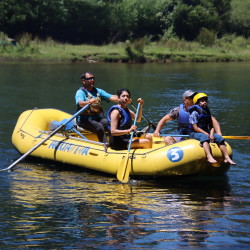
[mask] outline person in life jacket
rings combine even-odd
[[[212,164],[218,164],[215,158],[213,158],[209,144],[211,142],[217,143],[224,157],[224,162],[234,165],[237,163],[233,162],[228,154],[227,149],[225,144],[225,140],[222,136],[215,133],[213,125],[210,111],[208,107],[208,96],[204,93],[197,93],[193,99],[194,105],[188,108],[190,115],[189,121],[192,125],[194,132],[190,132],[190,137],[199,140],[204,149],[207,157],[207,161]]]
[[[118,102],[118,96],[110,94],[103,90],[99,88],[94,88],[95,82],[95,78],[93,74],[89,72],[87,72],[81,75],[81,81],[83,86],[77,90],[75,97],[76,104],[77,108],[76,107],[77,111],[88,104],[92,104],[88,108],[81,113],[76,119],[77,125],[84,129],[88,130],[97,134],[98,138],[100,142],[106,142],[105,132],[108,132],[108,122],[106,118],[104,118],[102,106],[102,101],[110,102],[108,101]]]
[[[128,89],[124,88],[118,90],[117,93],[119,104],[111,107],[108,112],[107,117],[109,123],[110,133],[111,133],[110,144],[111,148],[119,150],[127,149],[131,137],[131,133],[137,129],[137,125],[132,125],[132,120],[134,120],[136,115],[132,110],[128,109],[127,105],[131,103],[130,93]],[[139,138],[135,137],[132,140],[131,148],[152,148],[152,136],[147,134]],[[144,101],[140,98],[136,101],[141,104],[139,111],[137,121],[141,121],[142,113],[142,108]]]
[[[178,122],[178,126],[177,130],[180,135],[189,135],[191,131],[193,131],[192,125],[190,124],[189,119],[190,114],[189,116],[188,108],[193,105],[193,98],[197,93],[191,90],[188,90],[184,92],[182,97],[183,101],[180,105],[174,108],[159,121],[153,136],[159,137],[161,129],[163,128],[166,123],[172,120],[177,120]],[[186,139],[182,137],[178,137],[166,136],[164,139],[166,145],[169,145],[181,141],[179,140]],[[213,117],[212,118],[213,125],[216,130],[218,134],[221,134],[220,126],[217,120]]]

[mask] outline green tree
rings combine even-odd
[[[201,29],[201,28],[205,28],[209,30],[216,30],[219,22],[219,18],[218,14],[216,10],[210,1],[200,1],[183,1],[174,8],[173,15],[173,22],[174,32],[181,38],[188,40],[194,40],[198,35]],[[188,2],[189,4],[184,3]]]
[[[148,38],[158,39],[163,36],[167,38],[175,35],[186,40],[193,40],[197,37],[201,30],[206,30],[206,34],[213,31],[218,37],[228,32],[234,32],[240,35],[249,36],[249,0],[242,1],[240,0],[52,0],[0,0],[0,31],[14,38],[19,34],[26,33],[43,38],[51,37],[56,40],[73,43],[91,43],[100,44],[120,41],[124,41],[128,39],[133,40],[147,36]]]
[[[13,36],[18,34],[27,32],[42,37],[46,37],[52,34],[53,30],[57,29],[58,24],[65,23],[65,17],[64,0],[29,0],[31,1],[23,0],[3,0],[0,4],[0,29],[6,33]]]
[[[65,1],[65,6],[67,10],[67,22],[64,27],[64,31],[60,40],[66,39],[71,42],[76,43],[84,43],[82,42],[91,43],[95,43],[97,44],[104,43],[108,35],[108,31],[107,18],[109,15],[109,10],[104,2],[80,0],[76,1],[77,0],[73,0],[69,1]]]
[[[219,19],[217,24],[216,25],[217,36],[221,36],[226,33],[230,31],[230,24],[231,6],[231,0],[210,0],[216,11],[218,15]]]
[[[110,40],[113,41],[121,40],[125,40],[129,38],[134,39],[146,36],[152,36],[157,37],[163,31],[164,25],[163,11],[166,4],[170,0],[143,0],[145,1],[137,0],[123,0],[109,5],[110,11],[109,24],[110,22]]]
[[[232,8],[232,10],[230,18],[231,27],[231,31],[234,32],[239,35],[244,35],[245,37],[249,37],[250,33],[250,0],[243,0],[245,1],[237,0],[232,0],[231,6]]]

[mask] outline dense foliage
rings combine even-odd
[[[11,37],[15,38],[24,33],[28,33],[35,37],[43,39],[50,37],[55,40],[76,44],[85,43],[101,44],[134,39],[145,37],[151,40],[169,39],[175,37],[187,40],[194,40],[201,37],[201,34],[220,37],[225,34],[235,33],[235,34],[247,37],[249,36],[250,18],[250,0],[142,0],[1,0],[0,5],[0,31]]]

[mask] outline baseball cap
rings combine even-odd
[[[198,93],[191,90],[188,90],[184,92],[183,95],[183,99],[188,97],[192,97],[194,95]]]

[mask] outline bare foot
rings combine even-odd
[[[224,163],[230,163],[232,165],[236,165],[235,161],[234,163],[230,158],[225,158]]]
[[[210,164],[214,164],[218,162],[212,157],[208,157],[207,160]]]

